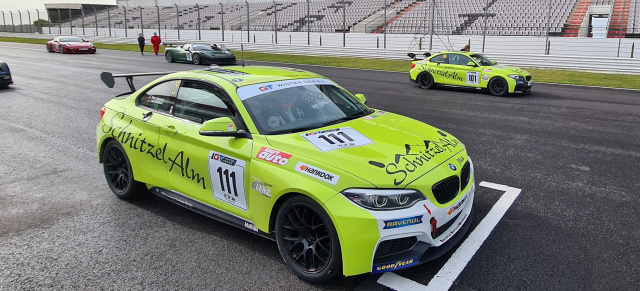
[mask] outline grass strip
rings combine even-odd
[[[408,72],[411,65],[411,60],[388,60],[345,57],[309,56],[273,54],[245,51],[244,56],[245,60],[249,60],[273,62],[280,62],[337,67],[366,69],[401,72]],[[592,86],[618,88],[636,89],[640,89],[640,78],[638,75],[597,73],[563,70],[555,70],[526,68],[533,76],[534,82],[540,82]],[[97,49],[104,49],[130,51],[139,51],[138,45],[134,44],[114,44],[94,43]],[[0,37],[0,42],[12,42],[36,44],[46,44],[47,40],[43,39],[17,38],[15,37]],[[145,48],[145,52],[152,53],[152,46],[148,45]],[[240,57],[239,53],[236,53],[236,58]]]

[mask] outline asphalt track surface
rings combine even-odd
[[[376,282],[379,275],[363,275],[338,279],[325,284],[309,284],[296,278],[286,268],[278,252],[276,243],[192,212],[152,195],[137,201],[121,201],[112,194],[106,184],[95,150],[95,128],[101,106],[115,95],[127,91],[126,84],[119,79],[114,89],[107,88],[99,79],[100,72],[126,73],[196,69],[195,65],[166,63],[163,57],[132,52],[100,50],[97,55],[66,55],[46,53],[44,46],[0,42],[0,58],[10,63],[15,84],[0,92],[0,290],[36,289],[181,290],[311,290],[330,289],[383,290]],[[464,142],[475,164],[476,179],[522,189],[521,194],[452,285],[452,290],[634,290],[640,286],[640,221],[638,197],[640,190],[640,92],[634,91],[534,83],[532,94],[501,98],[473,90],[449,89],[423,90],[409,82],[408,74],[297,65],[286,65],[318,72],[344,85],[350,92],[365,94],[371,107],[397,112],[446,130]],[[435,261],[395,273],[425,286],[449,259],[448,254]],[[476,192],[473,230],[503,193],[479,186]],[[151,78],[140,78],[135,84],[142,85]],[[250,66],[262,63],[249,61]]]

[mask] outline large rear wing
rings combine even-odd
[[[162,72],[142,73],[120,74],[115,75],[110,72],[102,72],[100,76],[101,79],[108,88],[113,88],[115,83],[115,78],[125,78],[131,90],[130,94],[131,93],[136,91],[135,87],[133,83],[133,77],[147,76],[166,75],[174,72]]]
[[[415,53],[408,53],[407,55],[414,60],[417,60],[416,55]],[[426,52],[423,54],[425,58],[427,58],[431,56],[431,54],[432,53]]]

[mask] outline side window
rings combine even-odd
[[[165,82],[161,83],[153,87],[140,96],[138,101],[138,105],[144,107],[161,112],[171,114],[171,112],[175,103],[175,97],[179,88],[180,84],[180,80],[172,80]]]
[[[468,63],[473,61],[471,59],[464,55],[460,55],[456,54],[454,55],[452,55],[449,62],[451,64],[458,65],[467,66]]]
[[[443,54],[435,56],[428,61],[434,63],[448,64],[448,54]]]
[[[220,117],[229,117],[234,119],[233,112],[223,100],[227,100],[225,95],[218,89],[213,86],[197,82],[189,81],[185,81],[179,91],[173,114],[177,117],[189,120],[198,123],[202,123],[208,120]]]

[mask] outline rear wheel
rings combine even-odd
[[[192,58],[194,64],[199,65],[201,64],[201,60],[199,54],[194,54]]]
[[[174,62],[172,53],[170,51],[166,51],[168,52],[165,52],[165,58],[167,62]]]
[[[508,84],[506,80],[504,78],[500,77],[495,77],[489,82],[488,87],[491,94],[497,96],[505,96],[508,92]]]
[[[275,224],[276,230],[276,238],[279,250],[288,268],[300,278],[310,282],[324,282],[330,279],[340,272],[341,262],[341,251],[337,232],[330,218],[323,208],[311,198],[304,196],[295,196],[285,201],[278,211]]]
[[[432,74],[428,72],[423,72],[425,73],[421,73],[418,77],[418,84],[422,87],[420,88],[429,89],[434,88],[435,84]]]
[[[130,162],[122,146],[115,140],[111,140],[105,146],[102,159],[104,172],[107,183],[114,194],[121,199],[127,199],[136,197],[147,191],[144,184],[134,180],[133,174]]]

